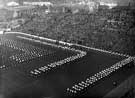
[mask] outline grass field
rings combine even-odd
[[[3,50],[1,53],[6,57],[2,57],[6,60],[4,63],[5,67],[4,68],[0,67],[2,83],[3,86],[0,86],[1,87],[5,87],[0,89],[0,92],[5,95],[5,98],[24,98],[22,97],[28,98],[32,95],[32,98],[38,98],[54,96],[51,98],[58,96],[65,95],[65,94],[71,97],[73,95],[69,92],[66,92],[66,89],[71,87],[76,84],[82,81],[84,81],[89,77],[105,69],[110,67],[114,64],[118,62],[127,58],[129,58],[128,57],[106,53],[94,50],[81,47],[77,47],[73,46],[68,48],[64,46],[59,46],[57,43],[53,44],[48,42],[46,43],[45,39],[43,42],[36,39],[31,40],[31,39],[32,38],[17,34],[6,34],[8,35],[1,36],[1,49],[7,49],[7,51]],[[128,77],[132,74],[133,74],[133,69],[129,69],[128,66],[124,66],[126,67],[120,68],[118,72],[112,72],[112,74],[105,78],[101,78],[100,82],[96,82],[93,87],[87,87],[92,89],[89,89],[85,96],[97,96],[94,94],[99,93],[98,97],[102,97],[107,93],[116,87],[112,85],[112,81],[117,81],[118,85],[124,81]],[[15,58],[8,62],[8,58],[12,57],[14,54]],[[23,56],[24,55],[16,55],[19,54],[23,54],[21,53],[27,53]],[[83,95],[83,91],[82,94],[78,92],[79,96]],[[66,58],[70,58],[71,59],[62,60]],[[104,89],[103,91],[102,85],[104,85]],[[57,61],[63,61],[58,63],[57,62]],[[97,92],[93,92],[93,91],[93,90]],[[101,91],[102,88],[102,93]]]

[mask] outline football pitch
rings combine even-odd
[[[8,33],[0,36],[0,53],[1,57],[0,74],[0,94],[4,96],[4,98],[49,98],[62,97],[60,98],[67,97],[90,97],[95,96],[100,98],[103,97],[124,81],[133,74],[135,68],[129,68],[132,67],[134,58],[127,55],[111,52],[99,49],[88,47],[82,46],[77,44],[73,44],[69,45],[63,42],[65,44],[61,44],[60,41],[55,41],[47,40],[44,38],[38,37],[28,36],[24,34],[14,33],[12,34]],[[116,81],[117,86],[112,85]]]

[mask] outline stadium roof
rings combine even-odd
[[[49,5],[54,5],[50,2],[25,2],[22,4],[31,5],[38,5],[43,6],[44,5],[48,6]]]
[[[118,5],[117,3],[110,3],[104,2],[100,2],[100,5],[104,5],[109,7],[110,9]]]
[[[19,6],[19,3],[12,1],[13,2],[9,2],[8,1],[7,6]]]

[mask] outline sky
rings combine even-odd
[[[0,0],[0,7],[1,9],[4,5],[4,4],[3,0]]]

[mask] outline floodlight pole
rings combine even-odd
[[[0,39],[0,66],[2,66],[2,50],[1,41],[1,37]]]

